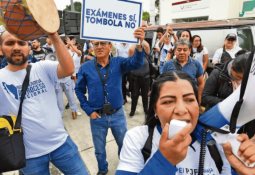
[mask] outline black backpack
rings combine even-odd
[[[220,64],[221,62],[222,64],[227,62],[231,60],[232,60],[232,58],[229,53],[225,50],[225,47],[223,47],[223,52],[220,60]]]

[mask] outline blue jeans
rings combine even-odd
[[[106,148],[105,150],[106,142],[106,138],[108,131],[109,127],[110,128],[118,146],[118,152],[119,154],[123,143],[123,141],[124,137],[127,130],[127,125],[125,116],[123,108],[121,108],[113,114],[111,115],[102,115],[101,118],[96,119],[92,119],[90,120],[92,136],[95,149],[95,153],[98,164],[99,173],[100,172],[106,172],[108,169],[108,163],[106,160]]]
[[[49,168],[49,163],[52,162],[60,171],[66,175],[88,175],[88,173],[84,163],[83,162],[78,151],[77,147],[71,139],[72,138],[68,137],[64,144],[52,152],[43,156],[42,156],[35,158],[27,159],[26,162],[26,167],[21,170],[24,175],[50,175]]]
[[[159,71],[161,75],[163,71],[163,69],[165,62],[160,61]]]

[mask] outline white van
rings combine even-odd
[[[200,36],[202,40],[202,44],[208,49],[210,62],[211,62],[214,53],[218,48],[223,47],[224,42],[225,38],[228,33],[234,33],[238,36],[236,44],[243,49],[250,50],[254,47],[255,43],[255,18],[240,18],[238,19],[221,20],[213,21],[202,21],[186,23],[174,23],[169,25],[176,31],[179,31],[185,29],[189,29],[192,35],[196,34]],[[152,45],[155,43],[156,33],[157,28],[160,27],[166,28],[166,26],[161,26],[149,26],[146,30],[146,38]],[[212,64],[209,63],[208,68],[212,67]]]

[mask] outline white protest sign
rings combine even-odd
[[[138,1],[110,0],[83,0],[82,8],[81,21],[81,36],[79,36],[83,39],[96,40],[102,40],[120,42],[134,43],[138,43],[138,41],[133,35],[134,30],[141,25],[142,9],[142,2]]]

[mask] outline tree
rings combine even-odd
[[[74,2],[74,8],[76,12],[81,12],[82,5],[81,2]],[[65,9],[63,10],[71,11],[71,5],[67,5]]]
[[[149,12],[145,11],[144,10],[142,19],[145,21],[149,22],[150,20],[150,16]]]

